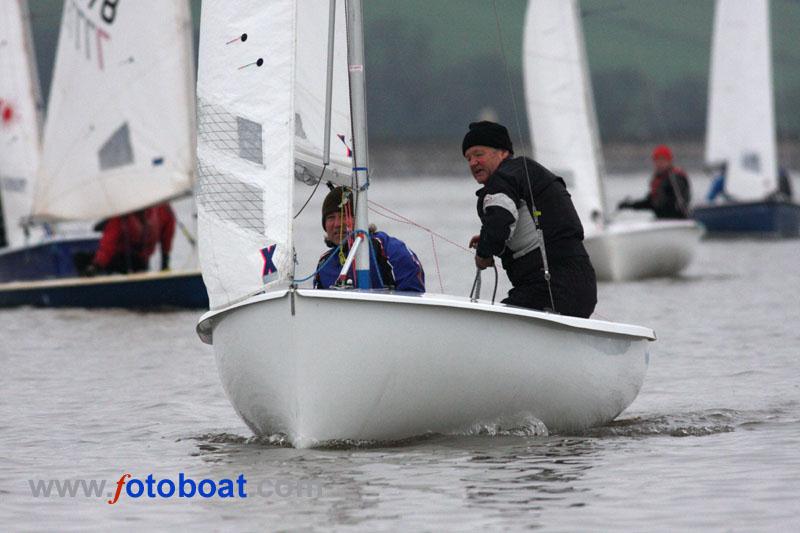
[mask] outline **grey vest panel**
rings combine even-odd
[[[502,208],[510,212],[516,221],[510,225],[510,235],[505,244],[506,248],[511,251],[514,259],[518,258],[540,247],[540,240],[531,214],[526,202],[522,201],[518,209],[512,199],[505,194],[499,192],[498,194],[486,195],[483,204],[483,209],[493,206]]]
[[[517,220],[510,237],[506,242],[506,247],[512,251],[514,260],[540,247],[540,241],[538,233],[531,214],[526,202],[522,201],[518,211]]]

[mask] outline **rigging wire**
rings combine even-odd
[[[448,243],[471,254],[473,253],[467,248],[430,229],[372,200],[369,200],[369,209],[373,212],[390,220],[414,226],[428,233],[431,239],[432,250],[436,267],[436,272],[441,292],[444,293],[444,289],[440,266],[434,237],[438,237]],[[377,207],[389,213],[394,216],[388,215],[375,208]]]
[[[363,235],[369,246],[369,250],[371,259],[375,266],[378,273],[377,277],[380,284],[380,289],[386,288],[383,278],[380,265],[378,261],[371,235],[367,232],[363,232],[361,229]]]
[[[468,248],[453,241],[429,228],[422,225],[386,207],[378,203],[373,200],[369,200],[369,208],[375,213],[391,220],[408,224],[414,226],[435,236],[450,244],[467,252],[472,253]],[[375,206],[389,213],[397,218],[387,215],[374,208]]]
[[[539,239],[544,271],[544,278],[546,282],[553,312],[557,312],[553,298],[550,280],[551,278],[547,258],[543,234],[538,221],[538,216],[533,197],[532,188],[528,166],[526,159],[524,138],[522,134],[516,100],[513,89],[511,77],[504,45],[503,36],[497,8],[497,1],[493,0],[492,4],[495,17],[499,47],[505,71],[515,124],[520,141],[523,160],[523,167],[525,170],[526,180],[531,201],[530,210],[531,214]]]
[[[293,217],[295,220],[303,211],[315,194],[321,182],[328,164],[324,163],[322,169],[322,173],[321,171],[319,178],[318,176],[317,182],[308,198],[300,209]]]
[[[435,245],[435,240],[433,234],[430,234],[432,248],[436,269],[437,276],[440,287],[440,292],[444,293],[443,281],[442,280],[441,273],[438,256]]]
[[[322,264],[318,266],[316,270],[310,274],[310,275],[300,279],[293,279],[293,284],[301,283],[307,281],[311,279],[319,273],[330,261],[338,252],[342,246],[341,242],[331,253],[328,257]]]

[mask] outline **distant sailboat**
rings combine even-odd
[[[611,220],[604,205],[602,181],[604,167],[578,4],[575,0],[530,0],[525,21],[524,46],[524,80],[529,121],[536,159],[565,179],[585,232],[585,245],[599,279],[616,281],[675,275],[688,266],[703,230],[694,222],[689,220]]]
[[[778,194],[778,175],[769,7],[769,0],[749,0],[745,2],[730,0],[716,0],[708,100],[708,115],[706,135],[706,165],[724,172],[724,185],[727,198],[723,203],[695,206],[692,216],[706,227],[710,235],[757,235],[781,237],[800,237],[800,205]]]
[[[370,289],[368,243],[359,248],[366,256],[355,258],[359,290],[322,290],[297,287],[294,270],[293,191],[296,179],[314,182],[323,176],[315,170],[336,167],[329,175],[356,190],[356,228],[366,228],[368,176],[363,40],[360,0],[332,0],[326,9],[305,0],[207,1],[203,4],[198,85],[198,156],[200,172],[198,207],[202,267],[213,309],[202,316],[196,330],[203,341],[213,345],[222,384],[237,413],[257,435],[284,434],[295,447],[317,446],[332,440],[397,440],[430,432],[457,431],[480,422],[524,414],[540,419],[553,431],[568,431],[609,422],[633,401],[645,377],[653,331],[643,327],[570,317],[455,297]],[[398,326],[405,331],[402,342],[395,339]]]
[[[194,82],[191,39],[191,24],[188,3],[142,0],[119,7],[116,3],[88,3],[65,0],[44,137],[34,190],[27,214],[38,222],[92,221],[131,212],[191,193],[194,180]],[[71,259],[76,248],[66,245],[71,239],[48,239],[43,242],[19,243],[26,246],[0,256],[0,272],[5,274],[0,290],[0,306],[23,305],[114,307],[207,306],[207,297],[198,271],[178,271],[78,278]],[[58,267],[54,269],[47,256],[34,255],[32,250],[56,246]],[[96,249],[97,237],[82,240]],[[18,2],[3,2],[3,11]]]
[[[0,105],[0,209],[2,216],[0,223],[0,282],[12,280],[38,279],[76,273],[72,261],[61,261],[76,252],[94,250],[97,245],[97,236],[51,238],[40,228],[27,223],[31,213],[37,169],[41,158],[41,140],[42,108],[39,82],[33,49],[28,2],[24,0],[12,0],[0,3]]]

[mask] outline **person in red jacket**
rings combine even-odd
[[[689,217],[691,194],[690,184],[687,174],[680,168],[673,165],[673,155],[671,149],[665,145],[659,145],[652,151],[652,158],[655,170],[651,180],[648,194],[640,200],[631,200],[627,198],[618,204],[618,209],[652,210],[658,219],[684,219]]]
[[[168,203],[164,203],[150,208],[145,211],[149,229],[153,230],[147,235],[145,253],[148,259],[154,252],[157,244],[160,245],[161,259],[161,270],[165,270],[169,269],[169,263],[171,248],[176,227],[176,219],[173,211]]]
[[[161,270],[169,269],[169,259],[176,222],[173,211],[167,203],[152,207],[109,219],[106,223],[96,252],[84,273],[89,276],[99,272],[110,273],[122,273],[139,272],[148,270],[150,257],[154,252],[157,244],[161,247]]]

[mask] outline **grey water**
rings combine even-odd
[[[213,530],[515,530],[539,528],[550,531],[619,530],[797,530],[800,520],[800,240],[749,240],[701,241],[694,263],[679,277],[626,283],[601,283],[595,317],[649,326],[657,332],[645,383],[635,402],[614,423],[577,434],[550,434],[536,427],[502,431],[488,426],[466,435],[436,435],[380,447],[347,446],[302,451],[253,436],[229,405],[217,375],[212,348],[201,343],[193,331],[200,312],[152,312],[29,309],[0,310],[0,523],[4,530],[173,529],[179,526]],[[464,177],[373,180],[371,200],[460,245],[451,244],[416,227],[373,213],[376,225],[402,238],[422,257],[430,291],[467,295],[475,275],[470,253],[461,248],[477,229],[472,178]],[[126,472],[135,478],[178,481],[181,473],[195,481],[245,478],[248,497],[133,497],[124,493],[111,505],[117,481]],[[323,194],[317,194],[297,222],[299,275],[311,272],[323,245],[319,211]],[[95,496],[34,496],[29,482],[67,480],[106,480],[104,492]],[[608,204],[646,192],[646,176],[615,176],[608,180]],[[491,298],[493,275],[484,274],[482,298]],[[695,196],[702,194],[706,181],[695,178]],[[395,342],[412,333],[398,324]],[[309,190],[299,188],[295,203],[301,206]],[[509,289],[501,271],[498,299]],[[314,490],[288,490],[302,482]]]

